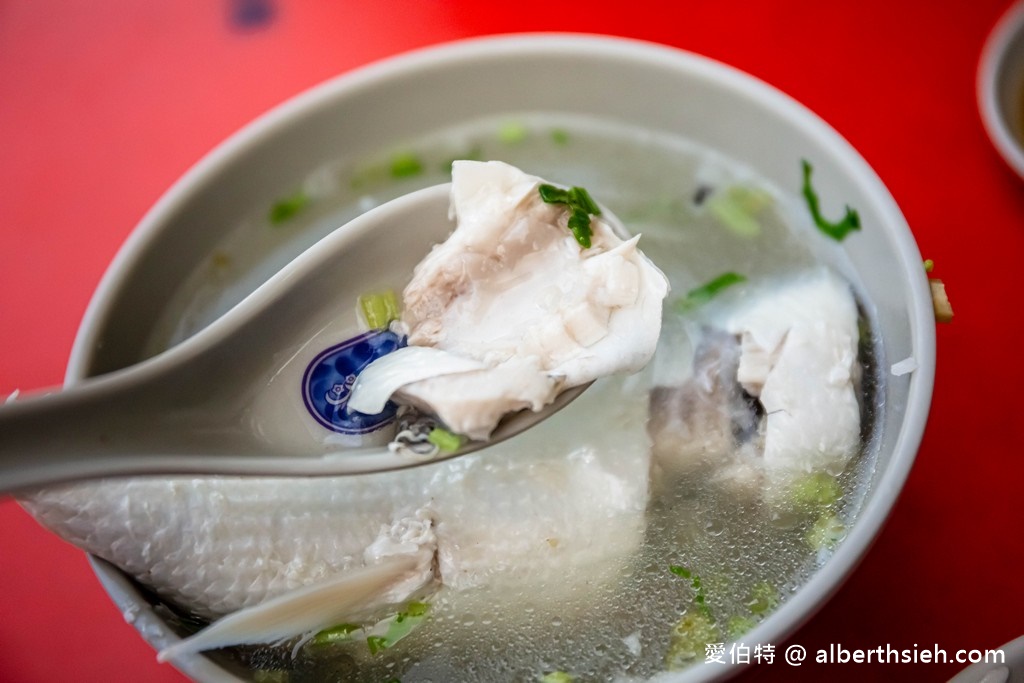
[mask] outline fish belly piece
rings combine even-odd
[[[768,473],[782,476],[815,471],[838,473],[857,452],[860,444],[860,415],[855,386],[860,372],[857,354],[859,335],[856,303],[849,284],[827,269],[821,268],[769,288],[740,307],[727,322],[727,330],[741,336],[741,354],[737,378],[749,393],[759,398],[765,412],[764,464]]]
[[[646,407],[642,391],[626,389],[627,381],[617,379],[600,382],[556,417],[510,441],[470,456],[396,472],[327,479],[198,478],[110,480],[42,490],[20,501],[44,525],[81,548],[111,562],[180,607],[203,617],[215,618],[301,591],[379,562],[430,550],[434,561],[420,564],[422,577],[401,576],[406,590],[388,596],[396,604],[432,582],[446,591],[486,587],[492,601],[499,600],[503,590],[529,587],[538,600],[559,599],[583,582],[615,580],[642,541],[649,474],[649,447],[645,432]],[[395,539],[394,529],[429,518],[433,533],[405,546]],[[353,614],[375,601],[350,607]]]
[[[592,387],[558,416],[474,458],[459,458],[445,471],[434,498],[437,522],[439,572],[445,585],[458,590],[493,584],[515,590],[532,589],[540,600],[565,599],[578,585],[611,581],[623,571],[642,541],[649,488],[650,446],[645,430],[646,406],[643,395],[623,390],[622,380],[608,380]]]

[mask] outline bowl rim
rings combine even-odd
[[[392,56],[335,76],[290,98],[232,134],[190,168],[163,194],[131,233],[104,274],[86,310],[69,359],[64,382],[72,384],[86,375],[89,359],[117,290],[124,286],[132,263],[141,256],[167,219],[191,199],[199,187],[215,178],[235,156],[275,134],[308,109],[324,106],[343,94],[349,98],[384,81],[484,57],[520,58],[545,54],[623,58],[681,72],[690,77],[712,77],[740,96],[753,98],[780,116],[791,120],[826,150],[843,171],[871,192],[908,286],[912,354],[918,365],[911,378],[905,417],[885,473],[879,478],[848,536],[823,566],[768,618],[743,637],[745,642],[781,645],[826,602],[852,572],[879,533],[905,483],[923,435],[934,385],[935,335],[931,298],[919,251],[907,222],[887,188],[862,156],[837,131],[802,104],[763,80],[709,57],[672,46],[617,36],[574,33],[520,33],[469,38],[432,45]],[[142,637],[157,648],[178,640],[157,615],[138,603],[132,583],[104,561],[90,558],[94,571],[115,604],[125,612],[135,610],[133,620]],[[208,680],[240,680],[201,654],[172,662],[183,673]],[[709,680],[737,674],[744,664],[708,665],[704,663],[658,680]],[[921,270],[921,277],[913,277],[914,268]]]
[[[1024,31],[1024,1],[1017,1],[1005,10],[990,30],[984,42],[976,72],[976,102],[983,127],[990,142],[1005,162],[1020,178],[1024,180],[1024,143],[1014,133],[1004,115],[1000,102],[999,80],[1011,45]]]

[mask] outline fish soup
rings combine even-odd
[[[558,183],[583,186],[626,225],[671,283],[655,358],[638,374],[603,378],[557,416],[513,440],[480,453],[405,471],[331,480],[185,480],[81,485],[92,501],[101,485],[170,528],[155,542],[165,553],[156,572],[114,531],[107,548],[87,548],[138,576],[163,599],[184,634],[210,619],[358,568],[386,546],[428,536],[431,551],[416,561],[431,574],[401,605],[350,615],[333,627],[271,644],[239,646],[216,654],[263,681],[642,680],[703,661],[707,644],[739,640],[798,589],[828,558],[856,518],[873,461],[874,417],[881,378],[878,340],[871,335],[871,308],[835,241],[817,229],[799,188],[773,187],[741,163],[682,139],[588,117],[524,113],[462,124],[365,157],[338,159],[252,210],[182,285],[149,342],[151,354],[174,344],[210,322],[309,244],[356,214],[415,188],[448,181],[453,158],[498,159]],[[778,467],[763,463],[781,413],[758,400],[773,390],[750,358],[776,364],[772,349],[757,347],[756,310],[788,296],[794,321],[834,314],[844,332],[842,369],[827,381],[842,388],[834,403],[856,411],[836,456],[807,460],[780,455]],[[356,302],[338,302],[338,318],[310,333],[313,347],[357,332]],[[30,505],[60,533],[63,523],[45,492]],[[171,490],[193,503],[192,522],[170,513]],[[410,276],[382,267],[381,283],[399,292]],[[108,525],[109,511],[99,510],[93,522]],[[194,567],[194,576],[181,583],[182,567]],[[823,305],[818,299],[825,290],[837,293]]]

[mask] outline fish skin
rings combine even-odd
[[[410,582],[407,596],[435,579],[439,590],[487,589],[488,598],[529,586],[536,601],[571,599],[574,584],[616,581],[643,539],[649,484],[649,444],[645,436],[646,407],[643,392],[619,379],[596,384],[559,415],[511,441],[468,456],[396,472],[336,478],[234,478],[224,477],[115,479],[42,489],[19,500],[46,527],[84,550],[109,561],[180,608],[212,620],[373,565],[367,553],[385,530],[426,510],[431,516],[434,560],[419,581]],[[614,426],[611,434],[574,431],[571,426],[591,421]]]

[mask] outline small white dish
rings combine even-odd
[[[1024,2],[1018,2],[1006,11],[992,29],[983,48],[977,72],[977,101],[983,125],[993,145],[1006,162],[1020,177],[1024,180]]]

